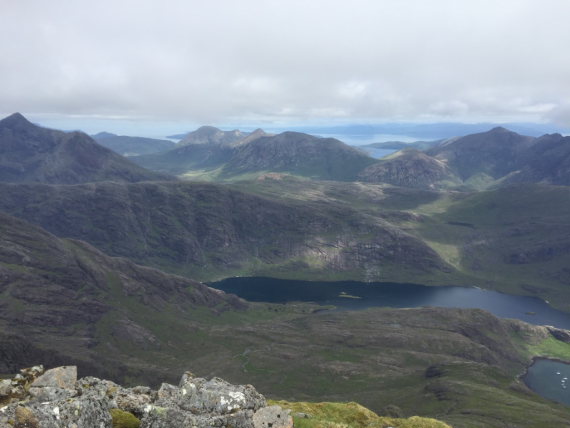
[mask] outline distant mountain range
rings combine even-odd
[[[286,132],[276,135],[268,135],[262,130],[246,133],[237,130],[223,131],[213,127],[203,127],[190,133],[172,149],[165,152],[136,157],[132,159],[145,168],[189,178],[212,181],[250,178],[270,172],[283,173],[319,179],[349,181],[359,180],[375,183],[387,183],[400,186],[430,189],[450,188],[463,189],[481,189],[515,183],[535,183],[570,184],[570,137],[553,134],[537,137],[521,135],[500,127],[485,132],[441,140],[410,143],[396,142],[376,143],[355,148],[331,138],[323,138],[295,132]],[[366,155],[365,150],[399,150],[394,154],[378,160]]]
[[[208,171],[211,178],[224,179],[268,172],[282,172],[321,179],[346,180],[355,179],[359,171],[375,161],[362,152],[337,140],[321,138],[302,133],[286,132],[276,135],[270,135],[259,129],[251,133],[244,133],[240,131],[224,131],[211,127],[203,127],[185,136],[175,148],[166,152],[138,157],[134,157],[133,161],[146,168],[171,174],[192,176],[194,171]]]
[[[319,135],[334,135],[338,138],[365,138],[369,140],[378,135],[385,135],[398,136],[412,137],[421,140],[431,140],[444,139],[471,134],[484,132],[498,126],[510,129],[521,134],[537,137],[548,133],[559,132],[570,133],[570,129],[561,129],[549,124],[529,123],[444,123],[395,123],[373,124],[353,124],[334,126],[303,126],[291,128],[291,130]]]
[[[385,142],[373,143],[364,145],[354,146],[366,151],[370,149],[391,150],[400,150],[410,148],[421,150],[426,150],[430,148],[440,144],[443,140],[434,140],[432,141],[418,141],[410,143],[403,142],[399,141],[389,141]]]
[[[100,145],[87,135],[80,132],[72,132],[68,133],[44,128],[32,124],[18,112],[0,121],[0,181],[9,182],[33,182],[71,184],[100,181],[115,181],[130,182],[173,179],[173,177],[147,170],[130,162],[114,152]]]
[[[175,143],[168,140],[154,139],[150,138],[126,136],[121,136],[106,132],[101,132],[91,136],[95,141],[104,146],[123,156],[134,156],[159,152],[168,150],[174,147]]]
[[[570,137],[564,137],[559,134],[546,135],[538,138],[521,135],[500,127],[486,132],[445,140],[423,152],[407,150],[381,160],[361,173],[359,178],[371,182],[385,182],[397,185],[428,188],[466,188],[479,189],[515,183],[545,183],[566,185],[570,184]]]

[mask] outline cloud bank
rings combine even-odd
[[[0,0],[0,97],[5,114],[13,111],[46,116],[79,116],[141,120],[188,120],[200,123],[323,120],[356,121],[363,120],[386,121],[551,121],[570,126],[570,57],[565,50],[570,44],[570,3],[566,0],[506,0],[498,1],[416,0],[314,0],[310,1],[244,0],[189,1],[125,0],[82,2],[71,0]]]

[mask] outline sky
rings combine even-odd
[[[3,116],[18,111],[37,122],[60,128],[150,134],[153,127],[165,133],[187,131],[186,127],[203,124],[223,125],[227,127],[276,127],[362,123],[407,122],[429,123],[444,122],[525,122],[570,127],[570,24],[570,1],[566,0],[250,0],[100,0],[93,2],[70,0],[0,0],[0,112]]]

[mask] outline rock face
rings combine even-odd
[[[124,388],[110,381],[87,377],[76,380],[76,367],[61,367],[52,369],[42,374],[44,368],[40,366],[29,369],[24,369],[14,379],[2,381],[0,387],[0,428],[109,428],[120,425],[119,420],[127,415],[133,426],[144,428],[176,428],[208,426],[242,428],[289,428],[294,425],[289,412],[277,406],[268,407],[265,398],[250,385],[232,385],[221,379],[215,378],[209,380],[194,377],[188,372],[183,375],[179,386],[163,384],[157,392],[147,387]],[[21,387],[23,392],[17,396],[6,392],[3,386],[6,382]]]

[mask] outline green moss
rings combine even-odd
[[[449,425],[434,419],[427,418],[423,418],[415,416],[407,419],[403,418],[394,418],[382,417],[368,409],[354,402],[344,403],[335,403],[331,402],[319,403],[278,401],[271,401],[270,404],[275,404],[292,411],[295,427],[300,428],[382,428],[390,426],[397,428],[449,428]]]
[[[113,428],[139,428],[141,423],[142,422],[131,413],[118,409],[111,409],[110,411],[112,418],[113,424]]]

